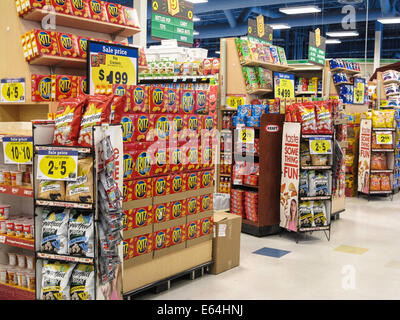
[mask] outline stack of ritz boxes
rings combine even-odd
[[[216,119],[208,113],[209,91],[189,89],[186,86],[131,86],[113,85],[114,94],[127,96],[127,103],[121,119],[124,145],[123,166],[124,185],[123,189],[124,205],[124,254],[125,266],[146,262],[179,250],[187,248],[204,241],[210,240],[213,221],[213,164],[216,142],[212,143],[212,134],[216,124]]]

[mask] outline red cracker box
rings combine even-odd
[[[179,97],[180,99],[179,93],[179,89],[170,88],[166,88],[166,100],[167,108],[166,112],[174,114],[179,112],[179,108],[180,102]]]
[[[183,167],[187,170],[198,170],[200,167],[200,155],[199,151],[198,144],[199,143],[190,141],[190,142],[184,144],[182,148],[183,150]]]
[[[153,197],[156,197],[165,195],[170,194],[171,188],[171,176],[167,175],[163,176],[160,176],[152,178],[153,188]]]
[[[133,93],[133,87],[135,86],[119,84],[114,84],[112,87],[112,92],[114,95],[121,96],[126,96],[126,103],[122,112],[129,113],[131,109],[131,105]]]
[[[187,191],[194,190],[196,190],[200,188],[200,172],[196,171],[198,172],[190,172],[184,173],[184,179]]]
[[[60,56],[64,57],[68,57],[77,58],[79,55],[79,50],[76,37],[70,34],[64,33],[59,33],[57,34],[58,40],[58,44],[60,52]]]
[[[179,174],[170,175],[170,194],[180,193],[186,191],[187,191],[186,185],[185,182],[185,177],[183,173],[179,173]]]
[[[214,165],[214,160],[216,152],[215,147],[215,146],[207,144],[203,144],[205,145],[201,145],[200,148],[201,162],[200,167],[206,169],[211,169]]]
[[[196,90],[195,95],[195,104],[194,108],[196,113],[199,114],[208,114],[209,108],[209,100],[208,102],[209,95],[208,91],[202,90]]]
[[[216,123],[216,118],[210,115],[202,115],[200,116],[199,116],[201,120],[201,135],[209,136],[213,134],[214,134],[213,129],[216,129],[217,121]]]
[[[130,102],[130,107],[129,112],[136,113],[149,113],[149,87],[143,86],[131,86],[133,87],[129,88],[131,97]]]
[[[184,115],[184,120],[186,128],[185,132],[184,132],[183,136],[187,138],[188,137],[190,138],[199,137],[201,132],[201,119],[200,115],[192,114],[188,115]]]
[[[191,221],[193,222],[189,222],[186,226],[186,238],[187,240],[191,240],[196,238],[199,237],[200,233],[199,221]]]
[[[180,143],[175,143],[175,146],[169,145],[169,168],[172,174],[173,173],[181,172],[185,169],[184,162],[184,147],[183,149],[184,143],[182,142],[178,142]]]
[[[170,169],[169,157],[170,157],[168,150],[167,145],[165,141],[158,141],[154,143],[153,143],[149,149],[149,151],[153,158],[153,168],[152,175],[157,175],[169,173]]]
[[[77,40],[76,39],[79,55],[77,56],[82,59],[86,59],[87,57],[87,41],[89,40],[87,37],[75,36]]]
[[[124,217],[126,220],[125,229],[123,230],[128,230],[143,227],[153,223],[153,211],[151,206],[146,206],[148,207],[145,207],[134,209],[124,211]]]
[[[186,199],[186,215],[191,215],[196,214],[200,212],[200,202],[198,197],[194,197]]]
[[[129,238],[131,239],[125,239],[123,242],[123,259],[126,260],[133,258],[134,254],[134,238]]]
[[[186,240],[186,224],[182,224],[184,225],[177,226],[170,228],[169,237],[170,241],[169,246],[171,246],[179,244]]]
[[[165,248],[169,246],[170,240],[169,238],[170,234],[170,229],[168,228],[166,229],[160,230],[156,232],[153,233],[153,250],[160,250]]]
[[[52,83],[52,79],[50,75],[41,75],[33,74],[31,80],[31,97],[32,101],[36,102],[40,102],[45,101],[45,102],[52,101],[52,96],[53,96],[52,92],[53,88]]]
[[[136,179],[134,180],[124,181],[123,186],[123,201],[126,202],[134,200],[143,199],[147,198],[152,197],[153,192],[152,189],[152,179]]]
[[[184,200],[180,200],[171,202],[170,205],[170,213],[171,211],[170,220],[177,219],[184,217],[186,214],[186,209],[187,203],[186,199]]]
[[[78,81],[79,81],[77,76],[61,75],[52,75],[52,87],[53,85],[52,92],[53,90],[52,95],[53,101],[59,101],[66,98],[72,97],[76,97],[78,94],[78,85],[79,85]]]
[[[91,18],[96,20],[105,21],[105,22],[108,21],[107,11],[106,10],[106,6],[104,2],[99,0],[89,0],[88,3],[88,5],[90,13]]]
[[[59,53],[57,34],[56,32],[45,31],[45,30],[34,29],[34,41],[33,46],[37,46],[38,53],[41,55],[50,55],[59,56],[60,52]]]
[[[124,6],[122,6],[123,14],[124,14],[125,24],[132,27],[140,28],[140,25],[138,15],[136,9]]]
[[[154,171],[153,161],[150,154],[147,150],[150,146],[152,142],[141,142],[139,143],[130,143],[124,144],[123,168],[124,168],[123,174],[124,180],[128,180],[138,178],[143,178],[151,176]]]
[[[213,174],[214,174],[213,170],[203,170],[205,171],[200,171],[200,188],[205,188],[212,187],[213,185],[213,178],[214,180]]]
[[[218,85],[210,85],[209,88],[209,110],[209,114],[215,114],[216,116],[216,112],[218,97]]]
[[[123,7],[119,4],[117,4],[106,2],[106,8],[108,19],[109,22],[118,24],[123,25],[125,24],[125,20],[124,15],[122,8]]]
[[[184,115],[180,114],[173,114],[172,117],[172,127],[170,131],[170,139],[177,139],[178,137],[178,140],[182,137],[186,129]]]
[[[78,95],[83,95],[87,94],[87,78],[85,77],[78,77]]]
[[[146,138],[149,139],[150,135],[148,135],[151,130],[153,130],[154,115],[148,114],[123,114],[121,118],[122,130],[122,137],[124,143],[146,141]]]
[[[184,114],[190,114],[194,113],[195,99],[195,92],[196,91],[192,90],[182,89],[184,90],[180,90],[180,112]]]
[[[153,243],[153,233],[149,233],[144,235],[138,236],[134,238],[134,257],[146,254],[151,252],[152,251]]]
[[[170,127],[172,120],[173,116],[168,114],[156,114],[154,120],[154,136],[159,140],[166,140],[169,138],[170,132]]]
[[[167,111],[167,99],[168,101],[167,92],[167,88],[153,86],[155,87],[150,87],[149,92],[149,101],[150,99],[149,106],[149,112],[152,113],[166,113]]]
[[[208,194],[200,196],[199,195],[200,212],[208,211],[213,209],[213,194]]]
[[[67,14],[71,14],[71,5],[70,1],[66,0],[52,0],[52,4],[54,8],[57,13]],[[42,0],[42,2],[46,2],[43,0]],[[45,0],[47,1],[49,0]]]
[[[154,205],[153,208],[153,223],[160,223],[168,221],[171,219],[171,207],[170,203],[161,203],[163,204]]]
[[[213,221],[213,217],[208,217],[200,220],[199,224],[200,230],[199,236],[204,236],[210,234],[212,231]]]
[[[71,5],[72,13],[73,15],[85,18],[91,18],[90,13],[90,12],[87,0],[69,0],[71,1]]]

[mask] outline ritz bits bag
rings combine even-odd
[[[58,106],[55,118],[55,128],[53,144],[58,145],[67,145],[69,146],[76,145],[78,139],[83,109],[86,102],[86,96],[83,95],[76,98],[70,98],[64,99],[60,101]]]
[[[80,133],[79,132],[78,144],[81,146],[92,147],[93,142],[92,131],[92,127],[104,123],[108,123],[110,118],[111,111],[111,107],[113,100],[114,96],[95,95],[88,97],[86,108],[81,120]]]
[[[333,133],[332,112],[332,105],[329,101],[327,102],[322,101],[320,102],[316,102],[315,105],[316,127],[319,134],[331,134]]]
[[[66,189],[66,201],[81,202],[93,202],[93,174],[92,170],[93,164],[93,160],[90,156],[86,158],[80,159],[78,161],[78,173],[77,180],[71,182],[67,182]]]
[[[316,121],[314,104],[312,103],[302,103],[304,104],[300,104],[297,113],[298,113],[297,118],[297,119],[301,121],[302,125],[302,133],[305,134],[316,134],[317,132],[317,126]]]

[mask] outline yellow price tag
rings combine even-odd
[[[376,136],[377,144],[387,144],[389,145],[393,143],[393,135],[390,133],[377,133]]]
[[[294,77],[293,75],[278,73],[274,76],[274,92],[275,98],[285,99],[286,98],[293,98],[295,97],[294,88]]]
[[[244,105],[245,103],[245,98],[240,96],[228,96],[226,99],[226,105],[231,108],[238,109],[236,108],[240,105]]]
[[[330,154],[332,153],[331,140],[328,140],[310,139],[310,153],[313,154]]]
[[[39,150],[38,160],[38,164],[37,179],[42,180],[52,180],[75,181],[77,178],[78,151],[56,150]]]
[[[3,137],[4,163],[9,164],[31,164],[32,162],[33,148],[32,137]]]
[[[354,94],[353,92],[354,98],[354,103],[357,104],[362,104],[364,103],[365,85],[362,79],[355,78],[354,83]]]
[[[240,129],[239,132],[239,138],[242,143],[254,143],[254,138],[255,136],[254,129],[251,129],[248,128],[244,129]]]
[[[10,102],[12,103],[25,102],[25,79],[2,79],[1,82],[1,102],[6,102],[4,103]]]

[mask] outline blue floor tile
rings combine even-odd
[[[263,255],[264,256],[268,256],[276,258],[279,258],[291,252],[291,251],[282,250],[271,248],[265,247],[252,252],[255,254]]]

